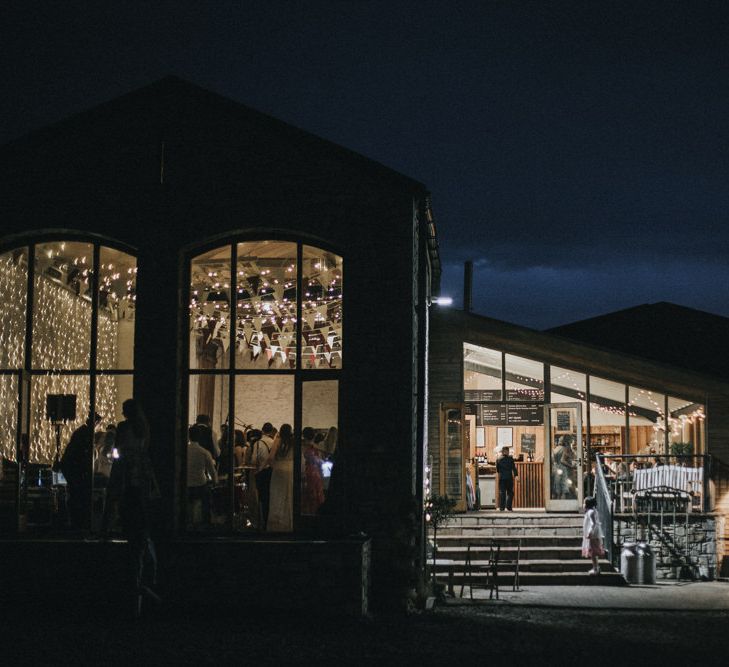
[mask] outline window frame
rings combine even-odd
[[[294,376],[293,430],[294,434],[293,508],[293,533],[317,532],[318,517],[301,514],[302,452],[301,448],[302,414],[302,388],[305,381],[338,380],[338,428],[340,439],[342,432],[342,400],[346,365],[343,356],[341,368],[302,368],[303,263],[304,245],[337,255],[342,261],[341,338],[344,343],[345,329],[344,265],[346,258],[341,249],[323,239],[310,235],[270,229],[255,229],[244,233],[225,234],[210,238],[203,243],[186,247],[181,253],[180,277],[182,288],[180,292],[180,338],[183,342],[181,360],[181,399],[177,439],[181,464],[177,481],[178,494],[177,529],[186,534],[187,518],[186,490],[187,486],[187,435],[191,377],[208,375],[226,377],[228,382],[228,415],[235,415],[236,378],[243,375]],[[237,298],[238,244],[258,241],[284,242],[296,244],[296,368],[237,368],[235,362],[235,338],[237,334]],[[228,367],[209,369],[191,368],[190,347],[190,323],[191,267],[195,257],[225,246],[230,247],[230,302],[231,324],[229,328]],[[235,530],[233,525],[234,505],[234,475],[228,475],[225,523],[221,526],[224,533],[255,539],[267,534],[261,531],[243,532]],[[235,423],[228,423],[228,441],[233,442]],[[228,465],[233,469],[233,453],[230,447]]]
[[[42,229],[4,236],[0,241],[0,254],[22,249],[26,250],[28,265],[26,290],[24,352],[22,368],[0,369],[0,375],[17,377],[17,412],[15,442],[16,463],[21,459],[21,442],[25,427],[29,437],[32,424],[32,378],[55,376],[71,376],[89,378],[89,399],[87,405],[78,407],[88,415],[93,414],[96,407],[96,396],[97,376],[130,376],[134,385],[135,368],[99,369],[97,365],[99,298],[99,265],[102,246],[129,254],[135,259],[139,268],[140,254],[137,248],[121,241],[97,233],[66,229]],[[92,248],[91,292],[93,296],[91,304],[90,341],[87,367],[46,369],[33,367],[33,334],[35,291],[35,268],[36,250],[38,246],[55,242],[68,242],[89,243]],[[21,489],[21,475],[17,475],[15,503],[16,528],[20,528]],[[134,340],[135,345],[137,333],[135,321]]]

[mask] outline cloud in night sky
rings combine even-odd
[[[5,7],[0,29],[0,143],[172,73],[361,153],[425,183],[432,193],[444,267],[443,289],[461,296],[462,261],[475,260],[475,309],[485,314],[534,327],[550,326],[641,303],[667,300],[729,316],[729,85],[729,3],[710,0],[519,1],[383,2],[272,1],[263,3],[209,3],[160,0],[154,3],[28,2]]]

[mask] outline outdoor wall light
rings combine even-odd
[[[443,306],[450,306],[454,303],[452,297],[446,296],[441,296],[437,297],[431,297],[431,303]]]

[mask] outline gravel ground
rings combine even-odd
[[[676,664],[727,665],[729,611],[686,612],[598,610],[520,605],[502,606],[478,603],[472,605],[438,606],[433,610],[405,616],[377,615],[365,620],[317,617],[256,616],[252,608],[246,610],[249,614],[201,608],[193,616],[164,608],[142,621],[114,620],[114,614],[100,616],[69,608],[68,613],[51,617],[38,612],[3,621],[3,664],[145,665],[230,664],[449,665],[457,661],[472,661],[478,665],[625,665],[643,664],[668,666]]]

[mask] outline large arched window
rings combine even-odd
[[[342,365],[342,300],[343,262],[339,254],[298,241],[255,240],[224,244],[189,259],[188,435],[192,436],[186,447],[186,527],[208,529],[212,526],[236,530],[292,532],[317,516],[329,494],[339,428],[339,388]],[[272,472],[256,474],[277,440],[266,425],[285,432],[288,424],[292,431],[291,451],[273,458]]]
[[[134,360],[134,321],[137,265],[135,256],[127,251],[105,245],[98,240],[74,239],[68,235],[30,243],[0,253],[0,513],[3,529],[63,530],[67,528],[98,528],[104,508],[105,488],[111,461],[111,434],[106,434],[121,418],[121,403],[132,395]],[[92,430],[76,436],[78,456],[68,446],[77,430],[95,413],[100,416]],[[73,471],[68,480],[61,470],[71,458]]]

